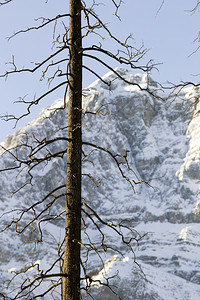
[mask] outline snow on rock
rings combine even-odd
[[[99,181],[98,188],[87,176],[83,177],[83,196],[103,219],[118,221],[125,219],[141,234],[147,233],[135,248],[136,260],[142,269],[136,265],[132,254],[124,248],[117,237],[106,231],[110,243],[119,246],[124,256],[115,255],[109,250],[103,257],[104,263],[92,256],[89,265],[90,276],[96,280],[115,275],[111,281],[118,287],[114,290],[125,300],[167,300],[195,300],[200,299],[200,281],[199,260],[200,238],[200,198],[199,194],[200,166],[200,104],[192,105],[199,94],[199,89],[185,89],[175,101],[162,101],[139,89],[138,84],[145,88],[148,84],[154,91],[158,84],[145,75],[135,74],[125,69],[117,68],[119,74],[134,84],[130,85],[118,79],[112,71],[102,78],[111,84],[109,88],[99,79],[83,91],[83,139],[123,155],[128,151],[128,158],[136,175],[130,174],[135,181],[142,179],[149,182],[150,186],[143,184],[135,185],[135,194],[128,183],[120,177],[119,171],[107,154],[84,147],[84,152],[90,155],[83,165],[83,174],[89,174]],[[59,184],[65,184],[66,155],[32,170],[33,177],[32,185],[26,184],[30,180],[25,169],[19,175],[17,170],[12,168],[16,165],[10,152],[6,151],[26,142],[34,147],[35,139],[52,138],[60,136],[67,136],[67,113],[63,106],[63,100],[58,100],[54,104],[43,110],[37,118],[11,136],[7,137],[0,150],[0,169],[10,167],[10,171],[0,174],[1,185],[0,194],[1,228],[17,215],[15,209],[27,207],[38,201]],[[33,250],[31,245],[24,242],[39,236],[37,231],[29,231],[17,236],[11,229],[0,234],[0,291],[4,289],[13,272],[25,266],[28,261],[37,262],[45,269],[51,259],[57,256],[57,244],[62,241],[63,231],[63,221],[44,226],[44,242],[37,245],[37,249]],[[113,300],[118,298],[108,290],[94,285],[92,289],[95,300],[102,299]],[[51,151],[59,151],[66,148],[66,141],[58,141],[51,146]],[[63,197],[56,202],[55,211],[63,211],[65,202]],[[19,157],[28,157],[23,146],[18,148]],[[95,228],[91,227],[88,232],[97,239]],[[26,185],[16,193],[11,193]]]

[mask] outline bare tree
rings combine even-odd
[[[18,211],[18,216],[9,222],[2,231],[14,227],[17,233],[21,234],[31,227],[37,228],[39,238],[34,242],[42,241],[44,235],[41,224],[48,221],[53,222],[65,215],[65,235],[62,242],[58,246],[58,258],[50,263],[50,267],[46,270],[41,270],[38,263],[29,266],[14,275],[13,281],[20,274],[26,275],[13,299],[38,299],[56,290],[62,284],[61,296],[63,300],[81,299],[81,290],[92,297],[90,290],[92,284],[97,283],[105,286],[115,293],[108,278],[106,283],[94,280],[87,272],[87,260],[91,252],[95,252],[101,259],[100,249],[106,252],[109,248],[113,251],[120,252],[115,246],[109,246],[106,242],[106,237],[101,228],[102,225],[111,229],[121,240],[134,255],[133,244],[137,244],[142,237],[133,227],[121,222],[117,223],[103,220],[81,195],[81,176],[87,176],[95,182],[95,178],[88,174],[82,174],[81,170],[82,160],[88,157],[85,147],[103,152],[108,155],[118,169],[121,175],[131,186],[134,192],[134,185],[142,183],[149,184],[141,179],[137,178],[128,161],[128,151],[124,154],[116,153],[88,141],[82,141],[82,117],[86,113],[104,114],[102,108],[95,112],[85,112],[82,108],[82,73],[84,69],[97,76],[109,89],[113,84],[101,78],[96,69],[83,64],[82,59],[88,59],[103,66],[114,73],[116,77],[129,84],[136,86],[141,90],[157,97],[156,88],[152,90],[147,83],[145,87],[135,82],[129,81],[117,71],[111,67],[111,61],[124,65],[132,69],[144,72],[148,75],[155,66],[150,60],[144,66],[141,62],[147,50],[142,47],[138,49],[131,44],[132,40],[131,34],[123,42],[111,33],[108,27],[96,13],[95,8],[100,4],[95,0],[91,1],[89,8],[84,0],[69,0],[69,13],[64,13],[51,18],[41,18],[41,24],[14,33],[13,38],[20,34],[43,28],[52,23],[54,24],[54,37],[53,44],[57,46],[56,51],[32,68],[18,68],[15,63],[14,56],[11,64],[12,68],[0,76],[4,78],[17,73],[35,72],[41,70],[43,78],[47,77],[51,85],[57,78],[62,80],[40,96],[28,101],[23,97],[18,101],[27,105],[27,111],[20,116],[8,115],[2,116],[6,120],[14,120],[18,122],[21,118],[30,114],[32,107],[54,91],[64,86],[65,88],[63,109],[66,107],[66,98],[69,93],[68,108],[68,137],[58,135],[52,138],[45,137],[40,139],[33,135],[34,143],[29,141],[29,137],[25,135],[22,142],[11,149],[2,149],[13,158],[13,165],[0,171],[3,172],[15,169],[21,171],[27,168],[28,180],[14,192],[17,193],[28,184],[32,184],[33,176],[32,171],[41,165],[46,164],[52,159],[64,158],[67,152],[67,183],[56,187],[50,191],[39,201],[35,202],[30,206]],[[113,53],[103,47],[101,43],[85,47],[81,46],[85,37],[92,34],[98,35],[103,44],[106,35],[117,45],[117,52]],[[99,249],[87,233],[88,223],[93,224],[101,238]],[[52,213],[52,209],[58,199],[66,197],[66,208],[56,213]],[[118,12],[123,0],[111,0],[115,15],[119,18]],[[51,147],[61,140],[65,143],[65,148],[52,151]],[[56,27],[60,21],[63,26],[63,32],[56,35]],[[88,242],[83,242],[81,235],[81,226],[85,232]],[[27,213],[31,215],[30,221],[24,225],[23,219]],[[81,246],[85,252],[85,260],[81,259]],[[32,277],[28,275],[27,271],[35,269],[35,273]],[[13,0],[0,2],[0,6],[8,4]],[[45,284],[46,280],[52,280],[47,289]],[[44,292],[38,292],[38,288],[44,285]],[[56,113],[56,109],[47,117],[50,118]],[[24,158],[20,154],[21,148],[25,154]],[[60,267],[60,272],[55,272],[56,266]],[[53,70],[53,75],[48,75],[49,70]],[[69,28],[67,24],[66,18],[69,18]],[[85,19],[81,25],[81,18]],[[84,277],[81,276],[81,267]]]
[[[70,12],[69,35],[69,56],[70,61],[69,72],[69,91],[68,114],[68,136],[67,159],[67,187],[66,196],[67,200],[66,205],[65,243],[63,273],[68,275],[63,278],[63,299],[79,299],[80,295],[80,255],[81,227],[81,172],[82,140],[81,130],[82,106],[82,47],[81,24],[81,9],[82,5],[80,0],[77,1],[73,0],[70,3],[69,14]]]

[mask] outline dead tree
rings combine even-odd
[[[82,117],[82,48],[81,25],[81,0],[72,0],[70,3],[69,12],[70,16],[69,31],[69,90],[68,113],[68,135],[67,158],[67,174],[66,197],[66,212],[65,235],[65,243],[63,272],[68,275],[63,278],[63,288],[62,295],[63,299],[80,299],[80,260],[81,222],[81,169],[82,147],[81,121]]]
[[[53,43],[57,45],[57,50],[32,68],[17,68],[13,57],[11,64],[12,68],[0,76],[4,78],[19,73],[33,73],[40,69],[43,77],[47,77],[51,85],[55,78],[62,80],[40,96],[28,101],[22,97],[19,102],[27,104],[27,111],[20,116],[6,115],[3,119],[10,120],[14,119],[17,123],[23,117],[31,113],[32,106],[36,105],[55,90],[65,86],[64,101],[64,109],[66,105],[66,97],[69,93],[68,110],[68,137],[57,136],[51,139],[34,137],[34,144],[29,144],[29,138],[25,136],[23,143],[17,145],[12,149],[2,149],[13,158],[13,166],[0,170],[4,172],[15,169],[20,171],[26,167],[29,180],[15,191],[15,194],[27,185],[32,183],[33,176],[32,171],[44,163],[48,163],[51,159],[62,158],[67,154],[67,184],[58,186],[43,197],[40,201],[33,203],[30,207],[19,210],[18,215],[5,226],[2,231],[13,227],[17,233],[21,234],[32,226],[38,230],[39,237],[36,243],[43,241],[43,231],[41,225],[45,222],[53,222],[65,215],[65,235],[62,242],[58,246],[58,258],[52,262],[47,270],[41,270],[38,264],[31,265],[14,275],[13,281],[20,273],[27,275],[13,299],[38,299],[51,293],[62,285],[62,290],[61,294],[62,300],[76,300],[81,298],[82,289],[92,298],[90,291],[91,285],[96,283],[87,271],[87,258],[93,250],[101,259],[101,255],[96,245],[87,234],[87,226],[85,218],[94,225],[101,238],[100,247],[105,252],[110,248],[114,251],[119,251],[116,247],[107,245],[104,234],[98,223],[109,228],[118,235],[121,240],[134,255],[133,243],[137,243],[142,238],[133,227],[122,222],[118,223],[104,221],[98,214],[81,196],[81,176],[90,176],[92,181],[96,180],[90,175],[81,173],[81,163],[84,156],[89,156],[83,151],[82,146],[102,151],[108,155],[118,169],[120,174],[131,186],[134,191],[134,184],[146,183],[142,180],[137,178],[128,161],[128,154],[113,153],[109,150],[88,141],[82,141],[81,125],[84,112],[82,108],[82,70],[84,69],[95,75],[110,89],[112,82],[107,82],[99,76],[98,71],[82,63],[83,58],[102,64],[106,68],[111,71],[119,78],[129,84],[136,86],[141,90],[157,97],[156,90],[151,90],[148,84],[144,87],[137,83],[128,81],[110,66],[110,60],[135,70],[139,70],[148,74],[155,66],[151,61],[144,65],[140,63],[146,53],[146,49],[142,47],[138,49],[131,45],[132,37],[128,36],[123,42],[113,35],[109,28],[95,12],[95,8],[99,3],[94,0],[89,8],[84,0],[69,0],[69,13],[64,13],[51,18],[42,18],[42,23],[14,33],[13,38],[20,34],[36,30],[54,24],[54,36],[56,31],[56,26],[59,21],[63,24],[64,32],[57,35]],[[81,41],[91,34],[97,34],[103,42],[105,33],[117,46],[117,52],[113,53],[103,47],[101,43],[97,45],[93,44],[84,48]],[[55,215],[51,211],[57,200],[66,196],[66,208]],[[50,147],[60,140],[67,142],[63,149],[52,152]],[[111,0],[117,17],[122,0]],[[37,291],[45,282],[45,280],[51,280],[51,285],[41,293]],[[81,241],[81,225],[88,239],[88,244]],[[22,221],[24,217],[28,212],[32,214],[29,222],[24,225]],[[108,278],[106,283],[98,281],[98,284],[106,286],[114,292]],[[85,261],[81,261],[80,248],[84,248],[85,254]],[[24,158],[18,155],[21,148],[26,154]],[[30,277],[26,272],[35,269],[35,274]],[[0,3],[0,5],[9,4],[13,0],[8,0]],[[54,272],[56,265],[60,265],[60,272]],[[69,27],[63,22],[69,17]],[[129,238],[125,238],[124,230],[128,232]],[[131,177],[127,177],[126,170],[133,175]],[[47,73],[53,68],[53,76]],[[81,277],[80,268],[85,276]],[[85,21],[81,25],[81,16]],[[103,54],[105,59],[100,58]],[[40,208],[42,204],[46,205]]]

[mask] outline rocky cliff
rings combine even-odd
[[[113,81],[109,90],[99,79],[83,91],[84,114],[83,119],[83,139],[112,151],[112,153],[124,155],[128,149],[128,159],[135,174],[133,180],[149,182],[135,185],[135,194],[127,181],[120,177],[120,172],[108,155],[99,151],[92,151],[84,146],[84,151],[88,156],[83,165],[83,186],[83,197],[98,213],[104,219],[119,222],[124,219],[141,234],[146,234],[135,247],[136,260],[141,268],[136,265],[132,254],[124,248],[118,238],[106,232],[109,244],[117,245],[124,256],[108,251],[103,255],[104,263],[92,256],[89,266],[89,270],[94,279],[101,279],[118,274],[111,282],[116,285],[115,291],[125,300],[167,300],[200,299],[200,281],[199,260],[200,238],[200,217],[199,213],[200,203],[199,190],[200,168],[200,147],[199,104],[193,105],[199,94],[197,89],[184,89],[175,101],[163,101],[117,79],[113,73],[108,73],[103,79]],[[17,218],[17,209],[23,209],[42,199],[49,191],[65,183],[66,155],[34,168],[31,172],[33,177],[29,185],[30,178],[26,168],[19,173],[14,162],[12,153],[21,158],[28,157],[27,144],[34,147],[36,140],[67,136],[67,113],[63,106],[63,101],[59,100],[41,112],[37,118],[8,138],[2,145],[0,160],[0,169],[11,168],[6,172],[0,173],[1,229],[9,220]],[[0,290],[7,293],[6,284],[11,276],[30,262],[38,262],[41,268],[46,268],[53,257],[57,255],[57,246],[62,239],[64,222],[61,217],[56,224],[44,225],[44,241],[35,248],[26,241],[33,240],[38,233],[34,230],[18,235],[11,229],[0,234]],[[135,74],[123,69],[117,69],[123,77],[144,86],[148,83],[145,75]],[[113,300],[118,298],[108,290],[94,285],[92,291],[95,299]],[[48,151],[57,152],[66,147],[66,141],[60,140],[49,147]],[[52,211],[60,211],[64,209],[65,201],[61,196]],[[89,229],[92,237],[98,239],[94,225]],[[151,79],[149,84],[154,90],[158,85]],[[20,279],[13,282],[12,290],[19,283]],[[23,222],[27,223],[31,215],[27,215]],[[96,185],[88,174],[95,178]]]

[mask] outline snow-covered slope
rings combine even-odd
[[[200,300],[200,280],[199,261],[200,239],[200,202],[199,191],[200,169],[200,134],[199,105],[192,107],[192,103],[198,95],[198,90],[185,89],[174,102],[162,101],[143,92],[133,85],[129,85],[116,78],[113,73],[108,73],[103,79],[112,81],[111,88],[107,89],[99,79],[83,91],[84,114],[83,119],[83,132],[84,140],[98,145],[115,153],[124,154],[129,150],[128,158],[135,173],[134,180],[143,179],[151,185],[137,184],[134,193],[127,181],[120,177],[120,173],[108,155],[98,151],[92,151],[84,146],[84,150],[89,156],[83,166],[83,174],[89,174],[99,181],[96,187],[88,175],[83,177],[83,197],[98,213],[104,219],[116,221],[126,219],[140,234],[147,233],[135,248],[136,258],[144,273],[140,269],[134,262],[132,254],[127,251],[121,256],[108,251],[104,257],[104,268],[101,262],[92,256],[89,267],[94,279],[102,279],[106,276],[111,276],[119,272],[112,282],[117,285],[116,292],[125,300],[135,299],[162,300],[170,299],[187,300]],[[27,207],[40,200],[52,189],[65,182],[66,157],[52,160],[48,164],[35,168],[31,171],[33,175],[32,183],[12,195],[11,193],[29,181],[26,168],[18,174],[18,169],[13,169],[13,156],[5,151],[23,143],[34,147],[35,140],[44,138],[51,139],[58,136],[66,136],[67,111],[63,109],[54,110],[63,106],[63,101],[59,100],[53,105],[43,110],[37,118],[12,136],[8,136],[1,149],[0,168],[10,167],[9,171],[0,173],[1,188],[0,193],[1,228],[18,213],[14,209]],[[18,236],[11,229],[0,234],[0,291],[6,291],[5,286],[13,271],[18,270],[26,265],[28,261],[40,261],[40,268],[45,268],[51,259],[57,255],[57,244],[62,241],[63,229],[63,221],[61,220],[55,225],[44,226],[44,242],[38,244],[34,251],[32,244],[22,243],[35,237],[38,233],[33,230]],[[125,69],[118,69],[121,75],[130,80],[145,86],[148,77],[139,74],[135,75]],[[93,291],[95,300],[102,299],[113,300],[118,298],[109,291],[94,286]],[[50,150],[55,152],[65,148],[67,142],[57,141]],[[126,251],[115,236],[109,236],[109,244],[119,245],[121,252]],[[27,156],[27,147],[18,147],[16,155],[22,158]],[[64,199],[60,198],[54,209],[58,211],[64,209]],[[151,79],[148,84],[155,90],[157,84]],[[91,227],[89,231],[92,237],[96,236],[95,228]]]

